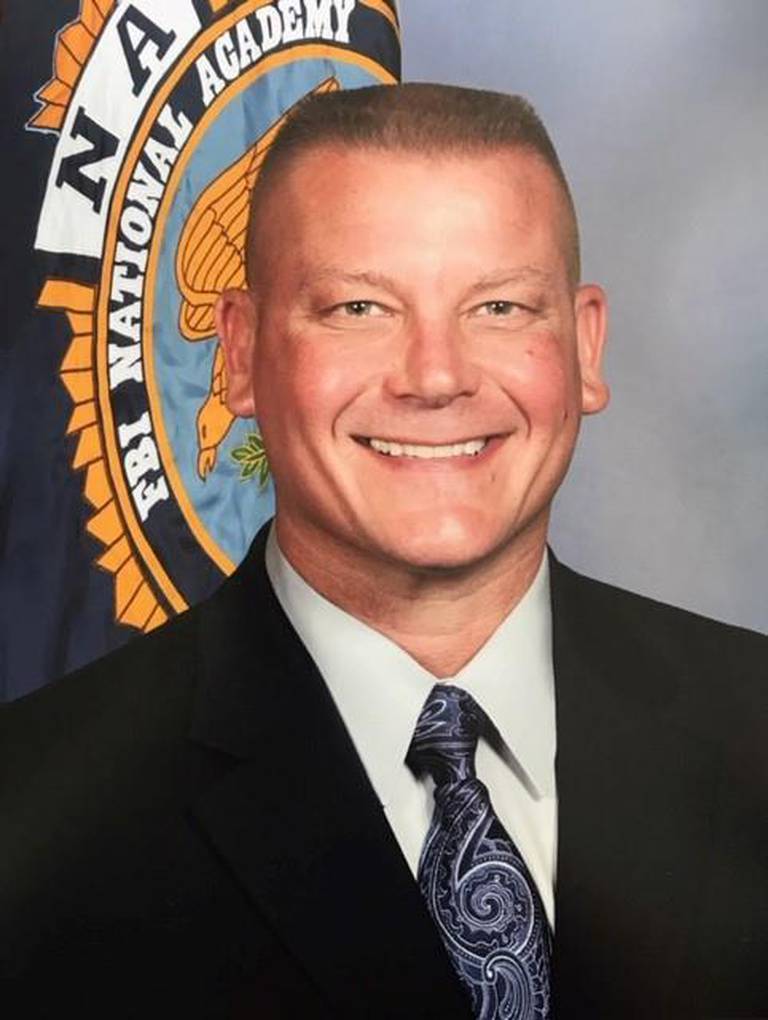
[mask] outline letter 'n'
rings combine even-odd
[[[91,118],[81,105],[77,112],[70,136],[72,138],[84,138],[91,143],[91,147],[62,158],[56,179],[56,187],[61,187],[65,182],[89,200],[95,212],[99,213],[103,198],[106,177],[102,176],[95,180],[83,173],[83,167],[113,156],[118,148],[118,138]]]

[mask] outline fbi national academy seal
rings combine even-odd
[[[213,307],[222,289],[245,285],[244,247],[249,198],[267,150],[289,109],[306,94],[397,80],[400,44],[394,3],[387,0],[132,0],[82,0],[78,19],[62,29],[55,40],[52,77],[36,95],[40,108],[27,127],[58,134],[38,228],[35,247],[56,256],[62,272],[46,279],[38,306],[65,312],[73,336],[61,366],[61,378],[74,404],[67,431],[73,436],[73,466],[84,472],[84,495],[93,512],[86,527],[103,548],[97,564],[115,575],[115,617],[124,624],[148,631],[209,593],[243,556],[255,531],[274,511],[268,469],[256,424],[234,419],[226,407],[227,371],[214,329]]]

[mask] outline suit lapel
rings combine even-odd
[[[192,726],[193,739],[238,757],[241,763],[194,805],[194,813],[255,904],[338,1013],[369,1016],[468,1017],[467,1002],[452,971],[417,888],[324,683],[275,598],[264,567],[265,527],[260,533],[245,563],[208,605],[201,618],[203,669]]]
[[[585,1015],[668,1015],[681,979],[686,949],[697,920],[697,887],[710,852],[715,790],[712,774],[712,750],[687,733],[676,675],[647,631],[648,616],[633,612],[633,597],[579,577],[553,561],[552,584],[557,703],[559,830],[554,983],[561,1008]]]

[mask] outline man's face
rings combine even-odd
[[[546,531],[549,504],[568,466],[582,413],[601,409],[607,398],[598,370],[604,329],[604,301],[599,287],[573,289],[568,276],[563,198],[548,166],[524,150],[452,157],[369,150],[319,148],[300,157],[276,186],[257,237],[255,313],[232,312],[225,295],[220,318],[230,377],[230,404],[239,413],[257,415],[276,485],[278,522],[292,534],[329,540],[333,546],[418,569],[467,567],[528,536],[541,540]]]

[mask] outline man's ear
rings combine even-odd
[[[601,411],[609,401],[609,389],[602,376],[602,357],[607,331],[607,301],[603,289],[595,284],[582,284],[577,288],[574,303],[578,359],[581,373],[582,413],[589,414]]]
[[[217,333],[223,349],[227,372],[226,405],[232,413],[241,417],[252,417],[256,414],[253,390],[253,366],[256,329],[256,311],[253,298],[249,290],[231,289],[221,293],[215,307],[215,320]]]

